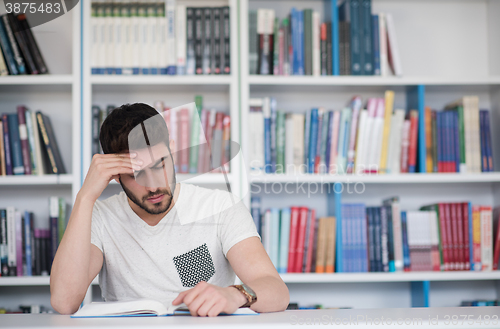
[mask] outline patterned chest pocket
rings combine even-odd
[[[208,281],[215,273],[215,269],[211,255],[206,244],[204,244],[188,252],[173,258],[173,260],[180,278],[183,287],[193,287],[201,281]]]

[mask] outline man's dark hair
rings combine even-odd
[[[133,149],[140,148],[144,145],[144,135],[141,129],[133,129],[148,119],[148,125],[147,135],[148,141],[151,146],[164,142],[169,148],[169,136],[167,127],[162,115],[157,112],[153,107],[143,103],[135,103],[133,104],[126,104],[114,109],[106,118],[102,124],[99,138],[104,154],[124,153],[129,151],[129,147]],[[137,134],[137,136],[131,136],[130,141],[137,140],[139,144],[137,145],[129,145],[129,135],[132,130],[134,135]]]

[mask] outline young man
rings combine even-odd
[[[234,202],[234,195],[224,191],[207,189],[188,184],[176,183],[172,153],[174,140],[169,141],[167,128],[164,121],[155,109],[145,104],[136,103],[122,106],[111,112],[101,126],[100,140],[104,153],[94,156],[83,185],[77,196],[66,230],[54,260],[51,273],[51,304],[58,313],[67,314],[77,311],[92,280],[100,273],[99,281],[105,301],[145,298],[155,299],[167,303],[172,300],[175,305],[185,303],[194,316],[215,316],[222,312],[231,313],[241,306],[249,306],[257,312],[283,311],[287,307],[289,300],[288,289],[278,274],[263,247],[250,214],[242,202]],[[124,191],[103,201],[97,200],[112,179],[120,183]],[[236,274],[245,284],[233,287]]]

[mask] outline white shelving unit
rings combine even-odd
[[[0,76],[0,113],[16,113],[16,106],[24,105],[33,111],[41,111],[50,117],[67,173],[59,175],[0,176],[0,208],[15,206],[19,211],[31,210],[34,214],[36,228],[49,228],[49,196],[56,196],[65,198],[67,204],[72,205],[80,186],[80,104],[81,97],[80,88],[80,7],[76,6],[71,12],[52,21],[33,28],[32,30],[51,74],[35,76]],[[15,309],[20,305],[38,304],[50,307],[49,277],[0,277],[0,307]],[[0,5],[0,14],[4,14],[2,5]]]
[[[324,77],[294,76],[286,77],[248,75],[248,9],[274,8],[279,18],[285,17],[293,5],[298,9],[311,8],[322,12],[322,20],[328,20],[328,0],[218,0],[210,2],[211,6],[229,5],[231,9],[231,76],[91,76],[90,71],[90,1],[82,1],[68,14],[33,29],[51,73],[43,76],[9,76],[0,78],[0,112],[13,112],[21,102],[33,110],[41,110],[50,115],[68,174],[58,176],[0,177],[0,208],[10,205],[34,211],[37,223],[48,217],[48,195],[64,196],[69,204],[74,200],[91,162],[91,108],[94,104],[104,107],[110,104],[119,105],[129,102],[152,103],[159,100],[172,107],[194,101],[194,95],[203,95],[205,107],[230,111],[232,124],[231,131],[232,140],[240,143],[246,162],[246,145],[252,142],[248,138],[248,98],[271,96],[277,97],[279,109],[302,113],[315,105],[335,110],[342,107],[354,93],[366,98],[380,96],[387,88],[396,91],[395,106],[405,108],[407,88],[418,85],[425,85],[426,105],[439,109],[445,104],[466,94],[479,94],[481,108],[491,109],[493,123],[500,123],[500,23],[500,0],[372,0],[372,12],[391,12],[394,17],[404,73],[402,77],[362,77],[346,76]],[[476,204],[500,205],[500,173],[462,175],[456,174],[419,174],[348,176],[308,175],[255,175],[248,172],[246,164],[236,157],[232,162],[229,177],[234,193],[244,198],[248,206],[251,193],[263,195],[263,208],[303,204],[316,209],[318,216],[327,215],[329,206],[328,189],[338,182],[347,187],[342,196],[344,202],[364,202],[369,205],[379,205],[383,198],[399,194],[403,209],[413,210],[424,204],[440,201],[458,201],[469,200]],[[410,307],[412,282],[430,281],[430,298],[430,306],[454,306],[464,299],[500,298],[499,272],[461,272],[445,273],[423,272],[411,273],[282,274],[291,292],[291,301],[303,304],[321,303],[325,306],[378,307]],[[49,277],[15,278],[0,278],[0,307],[15,308],[21,304],[39,304],[50,306]],[[221,174],[206,174],[200,176],[178,175],[178,180],[215,188],[225,183]],[[316,185],[317,190],[301,190],[273,192],[275,184],[302,185]],[[95,279],[85,301],[99,300],[99,289]],[[496,161],[500,163],[499,133],[492,129]],[[118,184],[112,183],[101,197],[107,197],[120,191]],[[188,6],[205,6],[207,2],[198,0],[177,0]],[[363,193],[349,192],[348,187],[364,186]]]
[[[406,108],[406,93],[409,88],[420,85],[425,86],[425,104],[439,110],[446,104],[465,95],[472,94],[480,96],[480,107],[490,109],[493,122],[500,123],[500,25],[495,17],[500,16],[500,0],[465,0],[459,1],[437,0],[372,0],[372,13],[391,12],[394,19],[404,75],[400,77],[360,76],[272,76],[248,75],[248,11],[263,8],[273,9],[280,20],[288,15],[292,7],[299,9],[311,8],[320,12],[322,22],[330,19],[330,2],[321,0],[301,1],[287,1],[241,0],[240,5],[241,92],[241,114],[243,150],[254,141],[249,141],[248,112],[249,98],[275,97],[280,111],[302,113],[311,108],[323,106],[326,110],[343,108],[353,95],[359,95],[365,100],[371,97],[381,97],[387,88],[396,91],[395,108]],[[470,200],[475,204],[499,205],[500,176],[498,172],[475,174],[434,174],[365,175],[269,174],[247,172],[251,192],[246,200],[249,207],[251,195],[261,196],[262,210],[272,207],[282,208],[298,205],[316,209],[318,217],[331,215],[334,183],[342,183],[342,203],[362,202],[370,206],[380,205],[385,198],[399,195],[403,210],[416,210],[423,205],[438,202]],[[455,306],[465,299],[500,298],[500,272],[341,273],[327,274],[305,273],[281,274],[289,288],[292,302],[298,302],[302,305],[317,304],[334,307],[348,306],[359,308],[388,307],[411,307],[412,291],[416,283],[428,282],[430,288],[428,298],[430,306]],[[499,145],[494,142],[495,162],[499,163]],[[244,152],[247,164],[251,161]],[[494,141],[500,137],[496,132]]]
[[[230,6],[231,28],[231,75],[159,76],[146,75],[140,76],[101,75],[91,75],[89,59],[90,49],[90,29],[89,22],[91,1],[83,2],[83,59],[83,105],[82,109],[83,123],[83,144],[81,156],[82,162],[82,173],[80,177],[84,178],[91,161],[91,105],[98,105],[102,108],[110,104],[117,106],[128,103],[142,102],[153,105],[155,101],[163,101],[166,106],[174,107],[193,102],[195,95],[202,95],[204,107],[208,109],[212,108],[231,114],[231,139],[236,142],[240,141],[239,124],[239,119],[238,44],[236,35],[237,27],[237,8],[238,0],[219,0],[210,2],[209,6]],[[226,182],[223,174],[211,173],[200,175],[178,174],[176,180],[211,188],[225,188]],[[236,157],[231,162],[231,172],[227,176],[233,193],[241,196],[240,171],[240,159]],[[113,181],[104,192],[101,198],[106,198],[121,191],[120,185]],[[100,300],[100,289],[95,285],[87,294],[86,301]],[[188,0],[181,0],[176,3],[188,6],[200,7],[207,6],[206,1]]]

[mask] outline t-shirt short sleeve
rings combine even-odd
[[[255,236],[260,237],[255,226],[253,219],[249,211],[242,201],[237,202],[232,205],[228,206],[227,202],[232,202],[230,201],[226,201],[226,205],[221,213],[220,213],[218,230],[222,245],[222,249],[225,256],[231,248],[233,246],[244,239]]]
[[[102,223],[100,213],[96,205],[94,205],[92,213],[91,234],[91,244],[95,245],[97,247],[101,250],[101,253],[103,251],[102,240]]]

